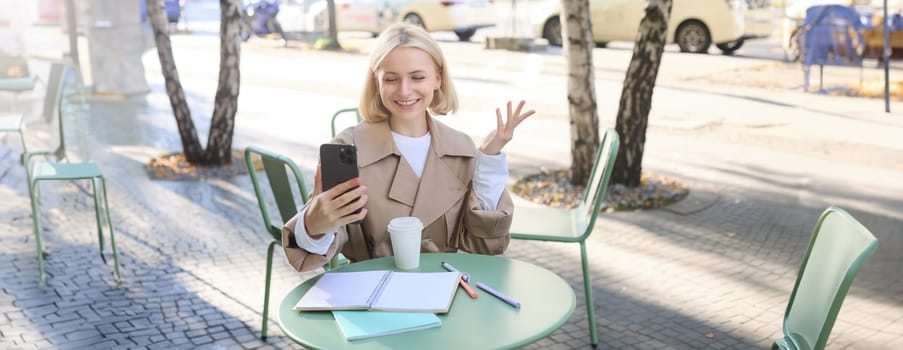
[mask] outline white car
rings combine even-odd
[[[282,29],[284,35],[288,37],[302,36],[303,33],[321,33],[327,29],[328,22],[326,1],[320,0],[281,0],[279,11],[276,16],[277,21]]]
[[[750,38],[759,38],[771,36],[776,30],[779,24],[781,17],[781,10],[779,6],[775,6],[771,0],[746,0],[747,6],[745,12],[745,37]]]
[[[431,32],[440,31],[453,31],[461,41],[468,41],[475,33],[477,29],[494,26],[496,22],[496,12],[490,0],[335,0],[337,27],[339,31],[361,31],[371,33],[375,36],[391,24],[403,21],[418,25]],[[284,32],[325,30],[327,19],[326,1],[320,0],[311,1],[295,0],[284,0],[280,7],[279,20]]]
[[[668,43],[677,43],[682,52],[705,53],[713,43],[725,53],[731,53],[739,48],[747,36],[745,25],[747,4],[745,0],[673,0],[670,21],[667,36]],[[590,0],[590,14],[594,41],[601,47],[611,41],[635,41],[641,19],[644,15],[646,0]],[[544,0],[534,5],[531,14],[531,22],[534,35],[548,40],[550,45],[560,46],[562,42],[560,16],[560,0]]]

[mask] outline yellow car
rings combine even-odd
[[[677,43],[683,52],[706,53],[712,43],[725,53],[731,53],[740,48],[744,39],[757,35],[747,35],[745,24],[748,4],[746,0],[674,0],[672,7],[667,37],[668,43]],[[646,0],[590,0],[590,14],[594,41],[601,47],[611,41],[636,41],[640,21],[644,15]],[[560,0],[543,0],[533,6],[530,19],[534,36],[547,39],[550,45],[558,46],[562,44],[560,14]]]

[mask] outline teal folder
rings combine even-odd
[[[380,336],[438,327],[441,325],[441,321],[434,313],[413,313],[391,312],[365,311],[356,310],[354,311],[333,311],[333,315],[347,340],[352,340],[363,339]]]

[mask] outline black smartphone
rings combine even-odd
[[[356,155],[356,147],[353,145],[339,144],[323,144],[320,148],[321,179],[324,192],[337,185],[359,176]],[[356,215],[360,210],[354,212]]]

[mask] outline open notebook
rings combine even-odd
[[[355,340],[432,328],[441,326],[441,321],[434,313],[414,313],[392,312],[364,311],[360,310],[344,311],[333,311],[333,315],[347,340]]]
[[[319,279],[302,297],[294,307],[295,310],[304,311],[345,310],[369,310],[378,311],[448,313],[460,278],[460,272],[432,272],[431,273],[380,271],[342,272],[329,272],[322,275]]]

